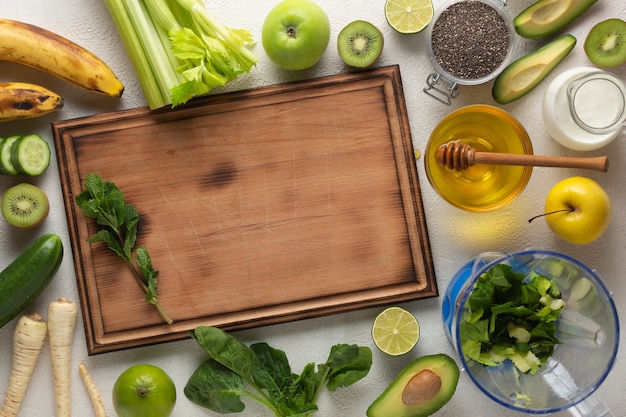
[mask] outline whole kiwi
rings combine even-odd
[[[29,183],[21,183],[10,188],[3,194],[1,202],[1,212],[3,217],[9,224],[18,228],[29,228],[34,227],[42,223],[49,213],[49,202],[47,197],[43,190]]]
[[[626,22],[617,18],[611,18],[598,23],[592,27],[587,36],[584,45],[585,52],[591,62],[602,67],[616,67],[626,62]]]
[[[384,44],[384,38],[382,32],[375,26],[369,22],[361,20],[356,20],[345,26],[340,32],[337,39],[337,46],[339,55],[344,62],[351,67],[362,68],[367,68],[377,61],[382,52]]]

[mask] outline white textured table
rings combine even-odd
[[[438,284],[442,296],[451,277],[463,265],[483,251],[511,252],[531,247],[540,247],[565,253],[598,270],[614,294],[623,326],[626,321],[626,256],[626,194],[623,183],[626,173],[626,143],[622,137],[605,148],[584,155],[608,154],[612,160],[608,174],[564,169],[535,168],[531,180],[522,195],[506,208],[489,214],[473,214],[461,211],[444,202],[428,184],[421,159],[418,167]],[[436,102],[421,92],[431,69],[426,53],[426,33],[404,36],[396,33],[387,25],[383,12],[384,0],[362,2],[318,0],[329,14],[332,26],[331,43],[321,62],[310,70],[295,73],[280,70],[267,59],[260,43],[260,32],[264,17],[276,1],[219,0],[206,2],[210,11],[228,26],[249,28],[259,42],[253,51],[262,59],[253,72],[228,85],[228,91],[340,73],[346,70],[338,57],[334,40],[341,28],[351,20],[366,19],[378,25],[385,34],[385,49],[378,65],[399,64],[401,72],[415,148],[423,152],[431,131],[440,119],[455,108],[474,103],[496,104],[491,97],[491,84],[463,88],[451,108]],[[417,356],[436,353],[447,353],[456,357],[443,332],[440,297],[402,304],[416,315],[422,326],[421,341],[410,354],[399,358],[387,357],[376,350],[370,336],[372,321],[379,308],[242,331],[236,334],[247,342],[264,341],[286,352],[296,373],[308,362],[323,362],[333,344],[343,342],[367,345],[374,350],[374,364],[367,378],[354,385],[331,394],[324,392],[320,399],[320,416],[363,416],[368,406],[407,363]],[[0,62],[0,81],[17,80],[40,82],[63,93],[66,105],[60,113],[37,120],[0,124],[0,136],[36,131],[52,143],[50,122],[146,105],[135,74],[103,3],[99,0],[0,1],[0,16],[32,23],[54,31],[92,50],[111,66],[127,87],[121,100],[98,98],[36,71],[10,63]],[[541,220],[528,224],[528,218],[541,212],[548,189],[562,179],[580,173],[598,181],[609,193],[613,202],[614,216],[610,228],[600,240],[585,246],[571,245],[558,240]],[[83,328],[79,321],[74,344],[73,365],[84,360],[102,392],[109,415],[115,416],[111,402],[111,388],[118,375],[129,366],[143,361],[163,367],[177,384],[179,398],[173,417],[218,415],[196,407],[183,396],[182,387],[205,355],[194,341],[189,340],[92,356],[87,355]],[[60,234],[66,248],[66,255],[57,276],[30,310],[44,311],[49,303],[61,294],[77,300],[76,284],[56,162],[54,159],[46,175],[33,181],[47,191],[52,206],[50,217],[40,229],[26,233],[13,230],[5,223],[0,223],[0,264],[3,268],[37,235],[50,232]],[[564,63],[542,84],[528,96],[504,107],[522,122],[532,138],[535,153],[553,155],[579,155],[560,146],[546,134],[541,117],[541,101],[547,85],[557,74],[571,67],[589,64],[581,46],[586,34],[595,22],[611,17],[626,18],[623,0],[600,0],[591,10],[566,29],[578,38],[578,45]],[[473,417],[514,417],[522,414],[507,411],[480,394],[463,374],[456,395],[437,415]],[[54,416],[53,389],[47,345],[37,367],[20,415],[44,417]],[[625,337],[622,331],[621,347],[615,368],[596,395],[607,404],[616,416],[624,415],[626,408],[623,370],[626,365]],[[11,342],[15,321],[0,329],[0,395],[5,395],[11,365]],[[76,371],[72,379],[73,415],[93,416],[91,405]],[[531,0],[510,1],[507,8],[512,16],[530,4]],[[517,55],[537,47],[538,42],[522,41],[515,51]],[[248,401],[246,416],[270,415]],[[1,192],[16,182],[14,178],[1,177]],[[626,65],[612,71],[626,79]]]

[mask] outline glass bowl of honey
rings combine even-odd
[[[533,154],[532,144],[527,132],[520,122],[506,111],[491,105],[476,104],[462,107],[450,113],[438,123],[432,132],[425,151],[424,162],[428,181],[438,194],[448,202],[458,208],[472,212],[485,212],[499,209],[511,203],[525,188],[532,174],[532,166],[477,164],[462,170],[453,170],[441,164],[437,157],[437,152],[440,146],[459,140],[469,145],[477,152],[490,152],[528,154]]]

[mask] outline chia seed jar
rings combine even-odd
[[[428,42],[428,55],[435,72],[429,75],[424,92],[443,103],[450,105],[452,100],[458,95],[460,85],[475,85],[482,84],[496,77],[510,62],[515,33],[512,20],[503,10],[507,0],[453,0],[445,3],[436,12],[427,30]]]

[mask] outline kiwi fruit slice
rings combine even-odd
[[[626,22],[617,18],[612,18],[601,22],[592,27],[587,36],[584,45],[585,52],[591,62],[602,67],[616,67],[626,62]]]
[[[362,68],[366,68],[372,65],[380,56],[383,50],[384,40],[382,32],[375,26],[371,23],[361,20],[356,20],[345,26],[340,32],[337,39],[337,46],[339,55],[344,62],[351,67]]]
[[[49,202],[46,194],[40,188],[28,183],[22,183],[9,188],[2,197],[1,203],[1,213],[5,220],[11,225],[20,228],[29,228],[34,227],[42,223],[49,213]]]

